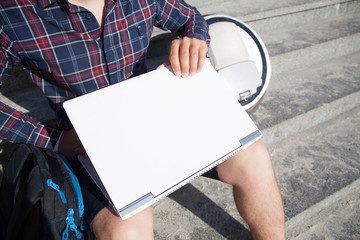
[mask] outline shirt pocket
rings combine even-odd
[[[142,22],[138,22],[130,27],[129,26],[128,32],[129,30],[130,41],[133,47],[135,55],[138,51],[142,51],[146,50],[149,44],[149,42],[151,34],[151,29],[146,21],[140,21]]]

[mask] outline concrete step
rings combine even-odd
[[[342,240],[347,239],[351,240],[356,239],[360,239],[360,178],[344,188],[314,205],[288,221],[286,225],[288,239],[291,240],[326,239],[335,239]]]
[[[276,78],[278,75],[290,72],[299,69],[304,68],[308,68],[315,64],[323,63],[339,57],[346,56],[355,52],[360,51],[360,32],[352,35],[343,37],[333,40],[312,46],[294,51],[271,57],[271,62],[273,67],[272,78]]]
[[[271,57],[279,55],[297,50],[306,48],[339,39],[343,39],[344,42],[348,41],[345,37],[353,38],[351,36],[360,32],[360,11],[335,16],[337,17],[326,18],[300,25],[292,25],[288,27],[274,30],[262,33],[260,36],[265,44]],[[340,51],[342,50],[336,49]]]
[[[327,110],[315,113],[318,119],[328,120],[331,116],[328,112],[335,112],[348,111],[347,106],[354,106],[360,104],[357,93],[360,89],[360,51],[351,55],[333,59],[324,63],[320,63],[308,68],[283,74],[273,78],[261,103],[256,110],[250,113],[251,117],[256,122],[260,129],[270,128],[288,120],[309,112],[314,109],[321,110],[322,107]],[[297,117],[300,119],[299,124],[313,126],[314,118],[312,117],[306,121],[301,117]],[[338,103],[335,101],[344,98]]]
[[[336,117],[276,143],[269,147],[284,201],[286,214],[287,218],[291,219],[308,208],[345,187],[360,178],[360,150],[359,146],[360,142],[360,107],[357,107]]]
[[[312,22],[316,22],[322,19],[329,18],[355,11],[358,11],[360,7],[359,1],[355,0],[344,1],[340,0],[323,0],[319,1],[296,1],[299,3],[295,5],[293,1],[289,1],[289,6],[285,6],[285,7],[257,13],[242,18],[257,31],[260,33],[274,30],[292,25],[300,25]]]
[[[359,193],[360,165],[360,153],[359,146],[360,142],[359,125],[360,108],[358,107],[342,115],[302,133],[271,146],[271,153],[278,178],[284,201],[286,215],[288,219],[287,228],[289,235],[293,237],[299,236],[305,232],[322,236],[315,239],[358,239],[360,222],[358,216],[359,208],[358,201],[353,200]],[[331,235],[325,238],[329,233],[343,232],[338,235]],[[330,225],[331,222],[338,222],[334,225]],[[342,208],[345,202],[346,208]]]
[[[319,212],[328,211],[326,202],[332,201],[332,205],[341,206],[343,199],[350,199],[349,191],[345,193],[341,190],[360,179],[360,106],[333,119],[270,146],[269,150],[273,160],[275,170],[283,197],[287,222],[287,229],[293,238],[305,232],[303,219],[305,219],[314,224]],[[154,209],[155,217],[155,227],[156,239],[251,239],[249,231],[237,212],[232,197],[232,190],[230,186],[207,178],[201,177],[157,204]],[[340,215],[344,223],[351,222],[353,227],[360,225],[357,216],[353,214],[348,216]],[[344,225],[346,239],[351,239],[351,234],[357,234],[359,230]],[[347,212],[358,211],[359,208],[356,201],[351,201],[351,209]],[[325,218],[322,224],[326,224]],[[318,234],[322,233],[314,231]]]
[[[318,108],[310,110],[310,111],[304,114],[299,115],[291,119],[285,121],[281,123],[268,128],[262,130],[263,135],[263,141],[268,145],[274,144],[280,141],[284,140],[293,135],[311,128],[315,126],[321,126],[324,122],[329,121],[335,117],[340,116],[345,112],[355,107],[360,106],[360,90],[358,92],[348,95],[333,102],[329,104],[326,104]]]

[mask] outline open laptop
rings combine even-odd
[[[64,103],[64,107],[91,161],[86,162],[86,158],[82,157],[82,162],[123,219],[127,218],[142,210],[196,178],[249,145],[261,137],[261,133],[207,59],[203,70],[195,76],[186,78],[176,77],[168,66],[113,85],[68,101]]]

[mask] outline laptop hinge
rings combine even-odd
[[[154,197],[152,193],[150,192],[148,193],[124,207],[119,210],[120,215],[122,219],[126,219],[130,213],[132,215],[135,210],[144,209],[142,206],[144,206],[154,200]]]
[[[260,138],[261,138],[262,134],[259,130],[256,130],[256,131],[244,138],[240,140],[240,143],[242,147],[245,147],[250,144],[254,142]]]

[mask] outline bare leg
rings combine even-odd
[[[92,224],[92,228],[96,239],[100,240],[104,239],[108,240],[113,239],[124,239],[129,240],[138,239],[145,240],[154,238],[153,233],[153,216],[151,208],[148,208],[137,214],[129,219],[123,220],[117,215],[111,206],[103,209],[95,216]]]
[[[262,141],[258,141],[247,148],[221,164],[218,168],[220,178],[225,182],[233,185],[234,197],[237,208],[240,214],[248,224],[251,232],[254,239],[285,239],[284,213],[282,201],[279,189],[276,180],[270,157],[266,147]]]

